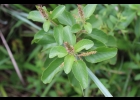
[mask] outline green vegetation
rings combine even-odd
[[[42,5],[32,5],[11,4],[7,5],[0,5],[0,31],[3,35],[12,52],[13,57],[9,56],[10,52],[5,46],[4,42],[0,43],[0,96],[6,97],[7,96],[28,96],[32,97],[37,96],[42,97],[46,96],[57,97],[61,96],[82,97],[80,96],[89,97],[98,97],[102,96],[111,97],[116,97],[125,96],[129,97],[140,96],[139,86],[140,76],[139,72],[140,66],[140,28],[140,17],[139,4],[97,4],[84,4],[80,5],[70,4],[61,5],[57,4]],[[15,59],[16,67],[13,59]],[[2,34],[1,39],[2,41]]]

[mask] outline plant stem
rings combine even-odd
[[[125,92],[127,88],[129,81],[132,70],[131,69],[128,73],[127,78],[125,82],[122,94],[122,96],[125,96]]]
[[[81,31],[77,32],[76,38],[78,38],[83,34],[81,33],[86,33],[86,31],[84,30],[79,30]],[[83,27],[83,26],[82,25],[82,27]]]
[[[88,87],[85,89],[85,96],[83,97],[88,97],[89,95],[88,96],[90,85],[91,79],[89,79]]]
[[[3,43],[5,47],[6,48],[12,62],[18,76],[23,85],[25,85],[25,83],[22,76],[20,71],[16,62],[10,49],[1,31],[0,29],[0,36]]]

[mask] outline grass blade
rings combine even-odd
[[[12,15],[13,16],[22,21],[35,28],[39,30],[41,30],[41,28],[32,22],[30,21],[26,18],[24,17],[28,15],[27,14],[14,11],[5,9],[6,8],[1,7],[1,10]]]
[[[95,73],[91,73],[93,72],[88,68],[87,67],[88,73],[90,77],[95,83],[101,91],[105,96],[106,97],[113,97],[110,93],[100,81],[94,74]]]
[[[6,92],[1,84],[0,85],[0,91],[3,97],[8,97]]]
[[[29,9],[25,7],[20,4],[11,4],[22,10],[28,13],[31,11]]]
[[[9,60],[9,56],[8,58],[6,58],[0,61],[0,65],[1,65],[8,61]]]

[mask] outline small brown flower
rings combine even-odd
[[[64,42],[64,45],[68,53],[73,53],[74,51],[73,45],[72,47],[68,42]]]
[[[88,56],[96,53],[98,51],[91,51],[89,52],[85,52],[78,55],[79,56]]]

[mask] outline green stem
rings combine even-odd
[[[125,96],[125,93],[127,89],[130,77],[132,71],[131,69],[128,73],[127,78],[125,82],[122,94],[122,96]]]
[[[85,93],[84,97],[88,97],[89,95],[88,94],[89,92],[91,79],[89,79],[89,83],[87,88],[85,89]]]
[[[84,30],[79,30],[81,31],[77,32],[76,38],[78,38],[83,34],[81,33],[86,33],[86,31]],[[82,25],[82,27],[83,27],[83,26]]]
[[[82,33],[80,32],[78,32],[76,36],[77,39]]]
[[[115,79],[117,75],[118,74],[113,74],[110,79],[108,84],[110,85],[113,81],[114,79],[115,81]],[[121,61],[118,71],[120,71],[122,67],[124,61],[124,57],[122,55],[121,60]]]
[[[101,69],[106,71],[110,73],[119,74],[125,74],[125,72],[121,71],[108,69],[104,67],[101,67]]]
[[[46,9],[46,11],[48,15],[48,19],[54,26],[58,26],[57,25],[49,16],[49,13]]]

